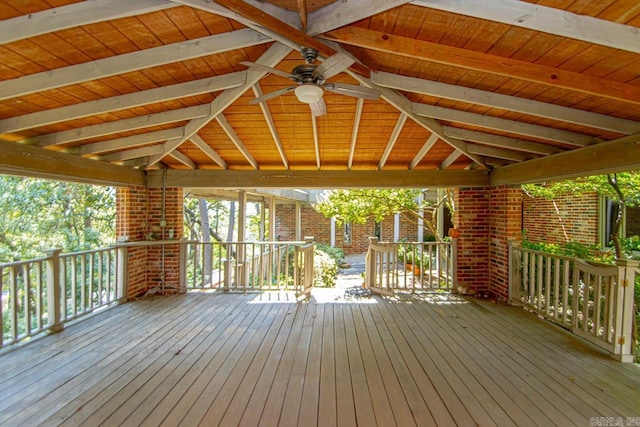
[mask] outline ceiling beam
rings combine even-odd
[[[439,166],[440,171],[441,170],[445,170],[450,166],[460,157],[462,153],[460,151],[454,150],[448,157],[443,160]],[[483,160],[483,165],[485,162],[483,158]]]
[[[219,113],[215,118],[218,123],[236,147],[254,169],[259,169],[259,165],[246,146],[241,140],[233,128],[224,115],[225,114]]]
[[[570,12],[527,2],[510,0],[484,0],[480,2],[473,0],[415,0],[413,4],[421,6],[474,17],[570,38],[635,53],[640,53],[640,33],[639,28],[587,16],[575,14]]]
[[[590,146],[532,160],[519,164],[502,167],[494,170],[491,175],[491,186],[508,185],[513,185],[554,180],[563,180],[586,176],[636,170],[640,170],[640,134],[636,134]]]
[[[640,122],[628,120],[542,102],[538,101],[460,86],[384,72],[372,72],[371,81],[378,86],[453,100],[532,115],[537,117],[541,117],[624,134],[634,134],[640,132]]]
[[[311,36],[300,31],[300,29],[278,19],[278,18],[263,12],[257,7],[242,0],[216,0],[216,3],[260,27],[266,29],[269,33],[263,33],[269,36],[273,33],[299,45],[316,49],[323,57],[327,58],[335,54],[336,50],[319,40]],[[360,74],[369,77],[369,68],[357,62],[350,66],[350,69]],[[197,0],[178,0],[180,3],[192,5],[205,9],[207,8],[206,4],[202,4]],[[215,8],[210,8],[209,10],[216,14]]]
[[[428,152],[433,146],[439,138],[435,133],[432,133],[427,139],[414,158],[410,161],[409,169],[412,170],[419,164]]]
[[[515,121],[473,113],[441,107],[424,104],[419,104],[415,103],[413,106],[414,112],[418,115],[431,118],[472,125],[516,134],[529,136],[576,146],[583,147],[600,141],[595,138],[590,136],[532,124]]]
[[[101,160],[105,162],[120,162],[128,160],[137,159],[149,156],[155,155],[163,151],[164,147],[164,144],[158,144],[156,145],[132,149],[128,150],[124,150],[100,156],[97,160]]]
[[[93,143],[83,145],[79,147],[79,154],[82,156],[89,156],[116,150],[132,148],[137,146],[164,141],[181,137],[184,132],[183,127],[174,128],[124,137]]]
[[[527,81],[621,101],[640,104],[640,86],[615,81],[570,71],[460,48],[414,39],[353,26],[348,26],[327,33],[321,36],[336,42],[415,59],[433,62]]]
[[[71,154],[13,142],[0,141],[0,173],[22,176],[104,185],[125,186],[129,185],[144,186],[146,181],[144,172],[130,168],[82,158]]]
[[[17,132],[22,130],[80,118],[155,103],[237,87],[242,85],[246,79],[246,72],[237,72],[225,75],[141,91],[52,109],[9,118],[0,121],[0,134]]]
[[[208,116],[195,119],[189,122],[185,127],[185,133],[183,138],[175,140],[165,145],[165,151],[150,157],[148,167],[152,166],[161,161],[163,157],[178,147],[197,133],[219,114],[221,113],[261,79],[267,73],[253,69],[249,69],[244,72],[245,79],[243,84],[230,90],[226,90],[217,96],[210,104],[210,112]],[[257,62],[263,65],[274,67],[291,52],[291,48],[280,43],[275,43],[263,54]]]
[[[408,117],[405,113],[401,113],[391,134],[382,156],[378,164],[377,170],[382,170],[388,159],[394,147],[405,124]]]
[[[564,151],[557,147],[514,138],[491,134],[465,129],[444,126],[444,131],[445,135],[470,142],[475,142],[502,148],[541,155],[549,155]]]
[[[303,171],[248,171],[226,170],[222,171],[206,170],[179,170],[171,169],[166,171],[166,185],[172,187],[221,188],[233,189],[244,188],[251,188],[294,189],[303,187],[311,189],[342,188],[428,188],[463,187],[485,187],[489,185],[489,175],[487,170],[457,171],[450,171],[446,170],[438,171],[431,170],[409,171],[388,170],[382,171],[319,171],[315,170]],[[162,187],[162,171],[148,171],[148,177],[147,186],[152,187]]]
[[[367,0],[350,0],[333,2],[313,12],[309,16],[309,25],[307,30],[307,34],[312,35],[318,35],[337,28],[351,24],[355,22],[383,12],[392,8],[397,7],[410,2],[412,0],[379,0],[375,1]]]
[[[357,141],[363,109],[364,103],[364,98],[358,98],[357,103],[352,133],[349,153],[348,164],[348,169],[351,170],[353,163]]]
[[[8,19],[0,22],[0,44],[3,44],[65,29],[126,17],[138,15],[171,8],[177,5],[165,0],[87,0],[76,3]]]
[[[297,0],[297,4],[299,13],[300,21],[300,27],[299,27],[301,31],[306,32],[306,31],[308,23],[307,17],[308,19],[308,14],[307,9],[306,0]]]
[[[0,82],[0,100],[23,96],[29,94],[75,84],[163,65],[234,50],[265,43],[271,40],[267,37],[251,29],[239,30],[138,51],[33,74],[18,78]]]
[[[59,145],[107,135],[117,133],[182,121],[205,116],[209,114],[210,104],[196,106],[173,110],[109,122],[39,136],[22,140],[22,143],[43,147]]]
[[[286,169],[290,168],[288,160],[278,132],[276,128],[275,123],[272,116],[269,108],[266,102],[260,102],[259,105],[260,107],[266,122],[282,161]],[[252,86],[255,97],[259,97],[263,95],[260,85],[257,83]]]
[[[206,155],[213,161],[217,164],[224,169],[228,168],[226,161],[197,134],[194,134],[189,140],[200,149]]]

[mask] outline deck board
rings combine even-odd
[[[516,307],[509,307],[442,294],[416,295],[403,294],[395,298],[372,297],[354,301],[317,299],[299,302],[284,294],[237,294],[213,292],[151,298],[117,306],[1,356],[0,421],[1,425],[247,425],[342,425],[587,425],[590,417],[640,416],[640,366],[618,363],[596,347]]]

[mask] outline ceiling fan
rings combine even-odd
[[[251,62],[245,61],[240,64],[293,80],[297,85],[274,91],[251,100],[249,104],[257,104],[293,91],[300,102],[309,104],[313,115],[317,117],[326,114],[326,106],[323,96],[324,90],[348,96],[374,100],[379,98],[379,94],[376,90],[357,85],[338,83],[326,83],[326,80],[342,72],[356,61],[344,53],[337,53],[330,57],[319,65],[314,64],[319,52],[313,48],[305,47],[300,51],[306,63],[295,66],[290,74],[274,68]]]

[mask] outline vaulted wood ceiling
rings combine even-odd
[[[227,188],[323,188],[353,186],[472,186],[508,184],[640,168],[640,3],[627,0],[545,0],[530,2],[511,0],[338,0],[90,0],[4,0],[0,4],[0,172],[42,176],[121,185],[170,185]],[[380,92],[379,100],[364,100],[324,91],[328,114],[317,117],[292,92],[256,105],[248,103],[255,97],[292,86],[291,80],[240,64],[250,60],[288,73],[304,61],[299,52],[302,46],[317,48],[323,60],[339,52],[351,56],[355,62],[328,82],[366,86]]]

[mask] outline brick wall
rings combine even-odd
[[[147,233],[154,233],[156,239],[169,238],[169,230],[173,230],[175,239],[180,239],[183,228],[183,192],[181,188],[167,188],[165,195],[165,215],[166,227],[161,227],[162,213],[162,189],[148,189],[141,187],[117,188],[116,200],[117,214],[116,222],[117,238],[128,236],[128,242],[145,241]],[[166,244],[164,248],[164,270],[163,267],[163,251],[161,245],[147,246],[135,246],[129,247],[128,256],[128,298],[139,296],[156,286],[161,286],[163,277],[166,287],[178,288],[179,244]]]
[[[541,198],[532,198],[526,195],[523,196],[523,227],[526,239],[533,242],[565,243],[569,241],[587,244],[598,244],[599,240],[598,233],[599,203],[598,195],[594,192],[582,195],[571,195],[559,196],[552,200]]]
[[[352,224],[352,243],[344,243],[344,225],[336,223],[336,235],[335,244],[344,250],[346,255],[366,253],[369,243],[369,237],[374,236],[374,221],[372,217],[363,224]],[[331,241],[331,220],[318,213],[309,205],[303,204],[301,208],[302,225],[301,236],[314,236],[314,241],[330,245]],[[295,205],[278,204],[276,210],[276,235],[281,240],[295,240]],[[412,241],[417,240],[417,221],[412,217],[403,214],[400,218],[400,238]],[[382,241],[392,241],[394,236],[394,216],[382,220]]]
[[[489,271],[490,205],[490,192],[485,189],[458,189],[456,193],[456,211],[454,221],[459,231],[458,246],[457,274],[459,287],[478,292],[489,291]]]
[[[500,186],[491,189],[490,227],[491,231],[490,242],[490,263],[489,267],[490,277],[489,286],[491,293],[507,302],[508,298],[509,256],[509,242],[520,242],[522,234],[522,192],[520,187],[510,187]]]

